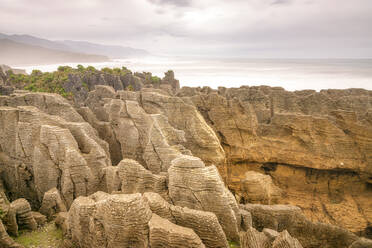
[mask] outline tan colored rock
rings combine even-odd
[[[74,197],[89,194],[101,189],[102,169],[111,165],[107,150],[107,144],[98,138],[95,130],[86,122],[69,122],[57,116],[47,114],[32,106],[20,106],[18,107],[0,107],[1,120],[0,125],[0,144],[4,148],[0,157],[0,161],[4,164],[3,169],[3,179],[13,200],[24,196],[34,208],[39,208],[45,192],[55,187],[60,190],[61,196],[69,207]],[[17,96],[5,97],[9,101],[16,101]],[[58,107],[63,111],[65,104]],[[67,110],[72,110],[71,105]],[[25,97],[20,99],[25,101]]]
[[[69,213],[67,212],[60,212],[56,215],[55,224],[56,226],[62,230],[63,236],[66,236],[68,233],[69,226],[68,225],[68,219]]]
[[[18,244],[8,235],[4,226],[1,220],[0,221],[0,246],[3,248],[24,248],[24,246]]]
[[[280,233],[280,234],[274,241],[272,247],[275,248],[302,248],[302,246],[297,239],[291,237],[287,231],[285,229],[284,231]]]
[[[225,160],[225,154],[215,133],[212,128],[210,128],[204,119],[193,105],[191,102],[187,102],[180,98],[170,96],[149,90],[144,89],[141,93],[140,91],[142,105],[146,112],[154,114],[162,114],[166,116],[170,124],[175,128],[184,131],[186,140],[183,144],[187,149],[191,150],[192,154],[202,159],[207,165],[214,164],[218,166],[223,164]]]
[[[155,214],[152,214],[152,218],[150,219],[149,226],[149,241],[150,247],[170,247],[179,248],[183,247],[198,248],[205,247],[199,237],[195,233],[192,229],[187,228],[176,225],[166,219],[162,218]]]
[[[285,230],[294,238],[298,239],[303,247],[320,247],[329,248],[334,247],[347,248],[355,241],[359,239],[356,235],[342,228],[335,226],[318,222],[314,223],[306,219],[300,208],[294,206],[284,205],[271,205],[249,204],[241,205],[242,208],[251,213],[253,221],[253,227],[259,230],[266,228],[272,229],[281,232]]]
[[[265,175],[254,171],[249,171],[245,173],[245,178],[241,181],[242,195],[245,201],[250,203],[273,204],[277,203],[281,197],[281,189],[276,186],[272,181],[271,177],[269,175]]]
[[[14,201],[10,204],[10,208],[15,210],[16,215],[17,219],[17,223],[20,228],[28,229],[29,230],[33,230],[37,229],[37,223],[33,217],[31,210],[30,204],[26,200],[21,198]]]
[[[66,206],[62,200],[58,190],[54,188],[45,193],[43,199],[41,207],[39,211],[50,219],[54,217],[54,215],[60,212],[66,212],[67,210]]]
[[[175,217],[172,212],[171,206],[173,206],[158,194],[153,192],[147,192],[143,194],[144,199],[148,204],[152,212],[158,215],[163,218],[167,219],[173,223],[177,224]]]
[[[349,248],[372,248],[372,240],[368,239],[362,238],[358,240],[353,243],[352,244]]]
[[[115,164],[119,163],[124,158],[128,158],[133,159],[139,162],[147,169],[156,174],[167,171],[173,159],[184,150],[179,142],[185,138],[183,132],[175,129],[170,125],[165,117],[154,113],[153,115],[146,113],[137,100],[132,94],[126,94],[122,92],[117,93],[107,87],[96,87],[95,91],[90,92],[86,103],[92,112],[82,109],[81,112],[86,120],[90,122],[99,132],[100,136],[108,142],[110,146],[110,150]],[[117,99],[125,96],[128,99]]]
[[[32,211],[31,213],[33,218],[36,222],[38,227],[40,227],[44,225],[47,221],[47,217],[44,215],[38,212]]]
[[[227,240],[226,236],[215,214],[211,212],[197,210],[186,208],[188,207],[171,206],[171,210],[173,217],[174,215],[175,220],[178,225],[190,228],[194,230],[202,240],[206,247],[228,247]]]
[[[140,194],[117,194],[111,195],[102,192],[98,192],[88,197],[79,197],[73,203],[69,211],[68,223],[69,229],[67,237],[78,247],[85,248],[99,248],[108,247],[112,248],[119,247],[148,247],[148,242],[149,229],[148,224],[152,214],[149,207]]]
[[[239,210],[241,217],[241,228],[243,231],[247,231],[249,227],[252,227],[252,217],[250,213],[250,212],[247,211],[243,209],[239,209]]]
[[[368,226],[372,219],[369,203],[370,193],[366,184],[370,185],[372,159],[371,98],[371,91],[360,89],[334,90],[323,90],[319,92],[309,90],[289,92],[279,87],[258,86],[236,88],[219,88],[218,91],[198,88],[182,88],[178,94],[185,101],[192,101],[209,125],[214,129],[226,153],[226,163],[224,168],[219,168],[230,189],[234,192],[240,202],[246,173],[252,170],[270,175],[275,185],[282,189],[285,193],[277,203],[297,205],[303,209],[306,216],[313,220],[338,225],[357,233],[368,233]]]
[[[71,122],[83,122],[83,119],[69,103],[65,98],[58,94],[45,93],[39,92],[27,92],[22,93],[17,93],[10,97],[2,98],[0,105],[5,106],[17,107],[18,106],[33,106],[37,108],[41,111],[47,114],[57,116]]]
[[[111,186],[108,186],[109,192],[114,192],[112,191],[119,190],[126,194],[139,193],[150,192],[154,192],[158,193],[165,199],[169,200],[167,187],[166,182],[166,176],[162,175],[154,175],[151,171],[147,170],[140,164],[137,161],[129,159],[123,159],[118,165],[114,167],[110,167],[106,168],[106,181]]]
[[[271,243],[281,234],[276,231],[272,229],[266,228],[265,227],[262,231],[266,236],[269,239],[270,243]]]
[[[150,207],[152,212],[180,226],[187,227],[195,231],[195,232],[200,238],[203,242],[206,247],[211,248],[224,247],[228,247],[227,239],[217,218],[214,213],[197,210],[190,209],[186,207],[181,207],[172,205],[165,201],[159,194],[153,193],[145,193],[144,196]]]
[[[205,167],[204,163],[199,158],[183,155],[172,161],[172,166],[168,169],[169,177],[169,195],[174,205],[193,209],[206,211],[215,213],[228,239],[233,240],[239,240],[238,229],[238,223],[240,225],[240,217],[238,207],[231,193],[226,189],[218,172],[215,166]]]
[[[9,234],[13,236],[18,236],[18,226],[17,221],[16,212],[14,208],[11,208],[11,205],[5,193],[4,185],[3,184],[2,180],[0,180],[0,208],[2,212],[2,223],[0,224],[4,224],[8,233]]]
[[[271,248],[271,245],[269,240],[266,236],[265,234],[259,232],[255,229],[253,227],[249,227],[246,232],[240,232],[240,243],[242,248]]]

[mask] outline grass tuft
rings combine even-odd
[[[62,231],[55,226],[54,222],[51,222],[40,228],[34,231],[20,231],[20,235],[19,236],[14,238],[14,240],[18,243],[22,245],[26,248],[31,248],[35,247],[42,248],[53,247],[58,248],[62,244],[63,238]]]
[[[240,248],[240,245],[236,242],[232,241],[228,241],[229,247],[232,248]]]

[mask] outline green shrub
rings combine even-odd
[[[72,67],[68,66],[59,66],[58,69],[58,71],[63,72],[67,72],[72,70]]]
[[[126,87],[126,90],[129,91],[134,91],[134,89],[132,85],[130,85]]]
[[[22,88],[34,92],[44,92],[55,93],[59,94],[68,99],[72,99],[73,95],[71,92],[66,92],[64,88],[65,83],[69,81],[70,75],[77,74],[81,76],[85,75],[85,73],[98,72],[102,72],[120,76],[124,76],[127,74],[132,72],[125,67],[112,69],[107,67],[100,70],[98,70],[92,66],[85,67],[81,65],[77,65],[77,67],[73,68],[69,66],[59,66],[57,71],[51,72],[44,72],[44,73],[39,70],[33,70],[30,75],[16,74],[12,72],[8,72],[8,79],[10,83],[15,84],[18,88]],[[147,81],[155,84],[160,82],[160,78],[151,76],[151,73],[147,73]],[[82,82],[82,86],[86,89],[89,90],[88,82]],[[133,90],[132,86],[126,88],[129,90]]]
[[[154,84],[160,84],[161,80],[160,78],[156,76],[152,76],[151,79],[151,83]]]
[[[229,247],[232,248],[238,248],[241,246],[236,242],[232,241],[228,241]]]
[[[106,73],[113,74],[114,70],[113,72],[113,69],[106,67],[104,68],[102,68],[101,71]]]
[[[78,66],[77,64],[77,70],[80,72],[84,72],[85,69],[84,66],[79,64]]]
[[[82,86],[86,89],[89,90],[88,84],[86,82],[82,82]]]
[[[87,71],[94,72],[96,71],[96,68],[92,66],[88,66],[86,69]]]
[[[42,75],[42,72],[39,70],[33,70],[31,74],[31,76],[38,76]]]

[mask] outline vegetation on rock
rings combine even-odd
[[[50,222],[44,226],[34,231],[29,231],[25,230],[21,231],[19,236],[13,239],[17,242],[22,245],[26,248],[31,248],[35,247],[42,248],[53,247],[57,248],[61,246],[63,239],[62,230],[57,228],[54,223],[55,222]]]
[[[113,75],[121,76],[125,76],[127,74],[132,72],[125,67],[119,68],[104,68],[100,70],[97,69],[92,66],[85,67],[79,64],[76,69],[69,66],[60,66],[57,71],[51,72],[42,72],[39,70],[33,70],[30,75],[18,74],[14,74],[11,70],[7,71],[8,77],[11,85],[17,88],[22,88],[34,92],[42,92],[55,93],[59,94],[68,99],[72,99],[74,93],[66,91],[64,85],[68,82],[71,75],[78,75],[82,76],[91,74],[96,73],[105,73]],[[85,81],[81,85],[88,90],[88,85]],[[154,77],[156,82],[160,81],[160,78]]]
[[[51,72],[42,72],[39,70],[33,70],[30,75],[24,74],[14,74],[11,70],[7,71],[8,79],[8,83],[15,88],[27,90],[34,92],[40,92],[57,93],[70,100],[74,99],[74,92],[66,85],[69,83],[75,84],[71,78],[79,78],[82,80],[81,85],[86,91],[90,91],[89,84],[84,78],[90,78],[90,76],[99,76],[100,74],[119,77],[122,79],[129,74],[133,73],[125,67],[117,68],[110,68],[106,67],[99,70],[92,66],[85,67],[82,65],[77,65],[77,67],[73,68],[69,66],[59,66],[57,71]],[[142,73],[134,73],[137,77],[142,79],[146,84],[150,84],[158,88],[162,81],[161,77],[154,76],[149,72],[144,72]],[[132,91],[136,88],[131,83],[131,79],[128,85],[124,85],[124,89]],[[165,73],[166,77],[173,73],[171,70]]]

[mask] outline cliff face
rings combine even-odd
[[[300,206],[311,220],[332,223],[366,235],[371,235],[372,210],[370,204],[372,192],[372,92],[360,89],[289,92],[281,88],[260,87],[243,87],[235,89],[218,88],[220,90],[183,88],[178,95],[191,100],[218,136],[226,155],[226,164],[220,170],[228,185],[242,203],[253,200],[247,187],[259,184],[262,191],[261,199],[275,203],[286,203]],[[258,179],[252,183],[246,172],[252,170],[270,175],[275,185],[282,190],[279,198],[277,190],[266,189],[270,187]]]
[[[0,247],[18,247],[6,233],[17,235],[19,227],[33,230],[40,215],[30,210],[37,210],[51,219],[58,213],[56,223],[63,229],[65,241],[64,247],[228,247],[228,241],[240,242],[242,247],[309,247],[368,247],[372,241],[357,236],[371,237],[372,208],[370,202],[372,194],[372,126],[371,91],[355,89],[341,90],[288,92],[280,88],[260,87],[242,87],[237,89],[183,88],[178,91],[178,82],[169,71],[155,88],[145,82],[149,75],[130,74],[130,78],[137,78],[142,82],[137,90],[130,82],[124,88],[122,79],[109,80],[96,78],[86,82],[88,86],[84,94],[74,95],[71,102],[56,94],[24,91],[13,89],[8,95],[0,97],[0,206],[6,213],[0,217]],[[76,78],[67,82],[71,87],[69,92],[75,92],[85,75],[75,74]],[[125,90],[130,84],[135,91]],[[94,72],[101,77],[103,72]],[[5,73],[4,82],[9,82]]]

